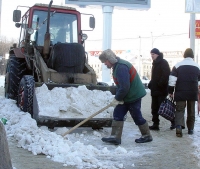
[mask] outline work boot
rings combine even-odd
[[[137,143],[140,143],[151,142],[153,139],[150,133],[149,127],[147,121],[145,124],[141,125],[138,126],[140,131],[142,135],[139,139],[135,139],[136,144]]]
[[[182,137],[182,126],[178,125],[176,127],[176,136],[178,137]]]
[[[175,121],[171,121],[171,124],[170,129],[172,130],[176,128],[175,125]]]
[[[102,140],[104,142],[110,143],[116,145],[122,144],[121,143],[121,138],[123,127],[124,121],[117,121],[113,120],[112,123],[112,127],[111,136],[107,138],[103,137]]]
[[[149,128],[151,130],[159,130],[159,125],[154,123],[151,127],[150,125]]]
[[[188,134],[191,135],[193,134],[193,129],[188,129]]]

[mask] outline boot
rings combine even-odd
[[[149,127],[147,121],[145,124],[141,125],[138,126],[140,131],[142,135],[139,139],[135,139],[136,144],[137,143],[140,143],[151,142],[153,139],[150,133]]]
[[[182,126],[178,125],[176,127],[176,136],[178,137],[182,137]]]
[[[159,130],[159,125],[154,123],[151,127],[150,125],[149,128],[151,130]]]
[[[103,137],[102,140],[104,142],[110,143],[116,145],[122,144],[121,143],[121,138],[123,127],[124,121],[117,121],[113,120],[112,123],[112,127],[111,136],[107,138]]]
[[[194,129],[188,129],[188,134],[191,135],[194,133],[193,130]]]

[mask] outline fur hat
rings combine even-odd
[[[108,50],[103,51],[99,57],[99,58],[103,64],[107,59],[110,63],[114,64],[118,61],[117,60],[115,53],[110,49],[106,49]]]
[[[160,55],[160,51],[156,48],[154,48],[149,52],[152,53]]]
[[[194,58],[193,50],[191,48],[187,48],[184,53],[184,57],[183,55],[184,58],[189,57]]]

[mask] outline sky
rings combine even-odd
[[[189,30],[189,24],[190,14],[185,12],[185,0],[151,0],[151,8],[148,10],[124,10],[114,9],[112,17],[112,43],[111,48],[115,50],[132,50],[138,53],[142,51],[145,54],[149,53],[152,47],[156,47],[163,51],[171,51],[184,50],[190,45],[188,36]],[[2,0],[2,34],[14,38],[18,37],[17,29],[12,21],[12,12],[16,7],[18,5],[28,5],[30,6],[39,1],[36,0],[29,1],[23,0],[13,1],[9,0]],[[102,50],[103,22],[103,16],[101,8],[77,8],[80,12],[85,13],[90,13],[94,15],[96,19],[96,26],[94,30],[90,32],[86,32],[88,35],[88,39],[86,42],[86,50]],[[62,2],[59,0],[54,0],[53,4],[59,4]],[[49,3],[49,0],[43,0],[42,3]],[[198,15],[195,16],[198,18]]]

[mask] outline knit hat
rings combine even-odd
[[[153,48],[150,52],[151,53],[158,54],[159,56],[160,52],[157,48]]]
[[[110,49],[106,49],[108,50],[103,51],[99,57],[99,58],[103,64],[107,59],[111,64],[115,64],[117,61],[117,59],[115,53]]]
[[[187,48],[184,53],[184,57],[183,55],[184,58],[189,57],[194,58],[193,50],[191,48]]]

